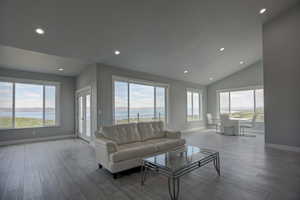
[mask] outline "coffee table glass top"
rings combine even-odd
[[[204,160],[211,156],[212,156],[218,153],[217,152],[212,150],[187,145],[184,150],[173,151],[164,153],[154,156],[146,158],[143,160],[158,167],[163,168],[167,170],[172,172],[176,172],[176,171],[189,166],[202,160]]]

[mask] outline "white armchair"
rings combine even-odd
[[[231,120],[229,116],[229,114],[222,114],[220,115],[221,123],[221,132],[225,135],[231,135],[236,136],[240,135],[240,133],[239,120]]]
[[[241,124],[240,125],[240,130],[241,134],[245,135],[245,130],[248,129],[255,128],[256,124],[256,122],[257,114],[254,114],[249,124],[249,120],[246,124],[245,122]]]
[[[209,126],[213,126],[217,129],[215,130],[218,131],[218,126],[219,128],[221,124],[219,119],[213,118],[211,113],[207,113],[206,115],[207,119],[207,125]]]

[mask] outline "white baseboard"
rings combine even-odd
[[[295,152],[299,152],[300,154],[300,147],[291,146],[285,145],[276,144],[266,143],[267,148],[268,147],[277,149],[282,150]]]
[[[34,138],[19,140],[13,140],[0,142],[0,146],[14,145],[19,144],[30,143],[44,141],[56,140],[65,139],[74,138],[77,136],[72,134],[73,135],[68,135],[54,136],[46,137]]]

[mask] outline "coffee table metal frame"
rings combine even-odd
[[[142,187],[145,183],[148,169],[149,170],[151,170],[163,175],[167,177],[168,179],[168,187],[169,193],[171,200],[178,200],[180,189],[180,177],[188,173],[208,164],[208,163],[213,162],[215,169],[220,177],[220,163],[219,152],[216,152],[212,151],[212,154],[198,161],[193,162],[173,172],[169,169],[166,167],[159,165],[154,164],[150,162],[145,159],[142,160],[141,173],[141,183]],[[186,152],[181,152],[184,153]]]

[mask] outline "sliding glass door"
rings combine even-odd
[[[114,98],[114,122],[117,124],[124,123],[137,122],[148,121],[159,120],[166,121],[166,87],[158,86],[154,83],[148,83],[140,82],[132,80],[123,80],[117,79],[113,81],[114,93],[113,100]]]
[[[77,93],[77,98],[76,96],[77,102],[77,126],[78,136],[88,141],[90,141],[91,137],[91,93],[90,89],[86,89]]]

